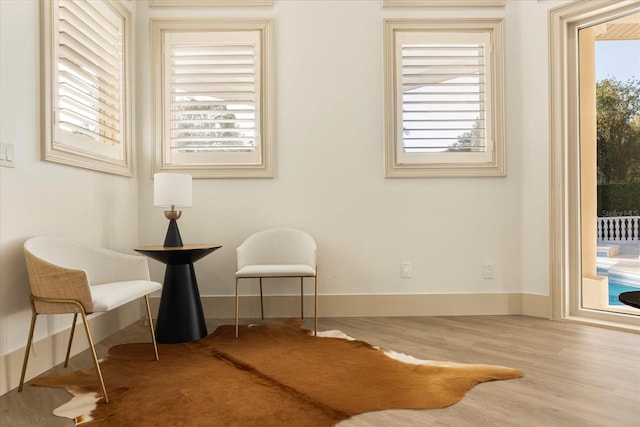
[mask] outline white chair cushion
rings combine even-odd
[[[302,276],[307,277],[311,277],[315,276],[315,269],[307,265],[293,264],[271,264],[269,265],[247,265],[239,269],[236,273],[236,277],[243,278],[270,277],[298,277]]]
[[[162,287],[160,283],[147,280],[131,280],[116,282],[99,284],[90,286],[91,293],[94,307],[94,312],[105,312],[111,310],[138,298],[142,298],[143,296],[161,289]]]

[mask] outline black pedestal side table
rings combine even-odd
[[[627,291],[629,292],[624,292],[619,295],[619,301],[627,305],[640,309],[640,291]]]
[[[221,247],[221,245],[203,244],[191,244],[177,247],[165,247],[161,245],[135,247],[134,250],[156,260],[166,264],[166,268],[156,327],[156,340],[160,343],[178,343],[199,340],[207,335],[207,331],[196,278],[193,263],[213,252]]]

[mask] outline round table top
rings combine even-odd
[[[137,247],[133,249],[151,258],[169,265],[182,265],[191,264],[222,247],[221,245],[215,244],[190,244],[176,247],[166,247],[162,245],[153,245]]]
[[[133,249],[139,251],[155,251],[159,252],[170,251],[178,251],[193,250],[208,249],[219,248],[222,246],[218,244],[208,244],[197,243],[193,244],[188,244],[181,246],[170,247],[166,247],[162,245],[152,245],[140,246]]]

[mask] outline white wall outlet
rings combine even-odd
[[[410,262],[401,262],[401,277],[404,278],[411,278],[412,276],[412,266]]]
[[[490,263],[484,263],[483,266],[483,278],[486,279],[493,279],[494,277],[495,271],[494,264]]]
[[[7,167],[15,167],[15,163],[14,148],[13,144],[0,143],[0,166]]]

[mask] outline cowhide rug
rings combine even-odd
[[[386,351],[347,337],[337,332],[319,333],[318,337],[300,327],[299,320],[242,328],[236,340],[234,326],[221,326],[213,333],[197,342],[159,345],[160,361],[153,361],[150,343],[123,344],[111,347],[108,358],[100,363],[109,396],[109,403],[102,402],[94,369],[42,377],[31,381],[33,385],[65,388],[77,397],[53,413],[75,418],[77,424],[118,426],[198,425],[220,426],[331,426],[342,420],[361,413],[387,409],[422,409],[446,407],[460,400],[467,391],[479,382],[522,377],[521,371],[507,367],[418,360],[409,356]]]

